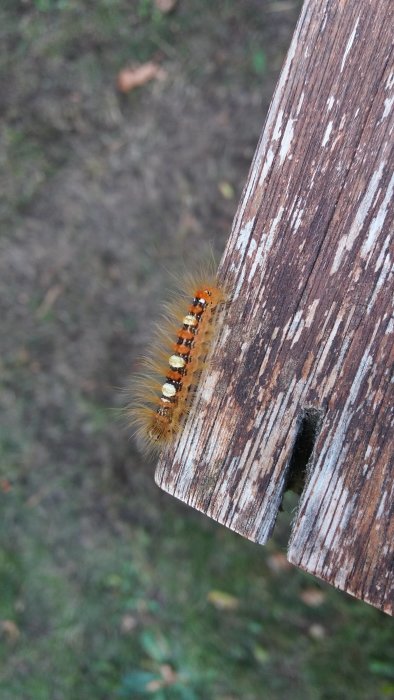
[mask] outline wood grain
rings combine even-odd
[[[281,502],[289,464],[300,421],[307,407],[321,412],[321,426],[290,545],[290,561],[392,614],[393,610],[393,556],[394,552],[393,467],[390,439],[393,422],[393,385],[390,371],[393,361],[393,270],[391,261],[393,221],[393,119],[394,81],[393,54],[394,5],[389,0],[309,1],[304,5],[256,152],[219,272],[231,292],[231,302],[216,318],[218,331],[211,355],[211,368],[204,374],[192,413],[176,446],[161,459],[156,474],[157,483],[165,490],[246,537],[263,544],[272,532]]]

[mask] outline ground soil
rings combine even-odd
[[[149,341],[151,326],[169,284],[168,269],[178,275],[207,253],[210,244],[219,255],[226,240],[298,10],[296,3],[269,3],[265,9],[257,2],[223,4],[222,13],[206,4],[204,12],[198,12],[197,3],[180,3],[169,20],[177,29],[151,50],[166,72],[166,79],[147,84],[129,95],[120,95],[116,87],[117,69],[135,61],[132,48],[127,56],[128,33],[142,32],[139,15],[125,14],[131,24],[104,31],[95,16],[79,17],[80,29],[69,28],[74,18],[59,10],[42,14],[29,2],[9,10],[2,78],[4,193],[0,280],[3,429],[21,448],[30,491],[49,489],[54,472],[71,473],[78,483],[81,470],[97,483],[104,479],[120,479],[119,488],[152,489],[152,464],[147,465],[110,411],[125,401],[118,389],[124,387],[139,355]],[[105,493],[87,490],[100,512],[105,509]],[[146,43],[154,30],[146,19]]]

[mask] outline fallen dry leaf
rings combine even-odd
[[[48,289],[41,304],[37,309],[36,314],[38,318],[43,318],[52,308],[56,301],[63,291],[63,285],[57,284]]]
[[[218,609],[223,610],[236,610],[239,606],[239,600],[234,596],[225,592],[218,590],[211,590],[207,596],[207,600]]]
[[[317,588],[311,588],[307,588],[300,592],[300,596],[301,600],[307,605],[311,607],[317,607],[324,603],[325,599],[325,593],[321,590]]]
[[[0,488],[3,494],[4,493],[5,494],[10,492],[12,488],[10,483],[7,478],[6,480],[5,478],[0,480]]]
[[[178,0],[155,0],[155,6],[160,12],[165,13],[163,14],[169,13],[174,10],[176,5],[177,5]]]
[[[169,664],[162,664],[160,667],[160,671],[164,681],[168,685],[175,684],[178,680],[178,675],[174,670]]]
[[[287,571],[293,567],[287,559],[285,553],[277,552],[272,554],[267,557],[267,564],[270,569],[273,573],[281,573]]]
[[[266,664],[269,660],[269,654],[267,650],[262,646],[257,644],[253,647],[252,652],[253,650],[253,655],[256,661],[261,664]]]
[[[163,687],[163,681],[159,679],[155,679],[148,682],[145,687],[145,692],[151,693],[155,693],[162,689]]]
[[[20,634],[19,628],[17,626],[12,620],[0,620],[0,627],[1,629],[7,637],[10,642],[15,642],[18,638]]]
[[[136,88],[141,86],[154,79],[163,80],[166,76],[166,72],[157,64],[153,62],[148,62],[136,67],[125,68],[120,71],[117,77],[117,86],[120,92],[126,93]]]
[[[310,636],[314,639],[318,640],[322,639],[326,636],[326,632],[325,628],[321,625],[317,623],[315,623],[310,626],[308,630]]]
[[[169,664],[164,664],[160,666],[161,679],[154,679],[148,682],[145,687],[145,691],[151,693],[155,693],[164,688],[172,685],[178,682],[179,676],[175,672]]]
[[[218,184],[218,188],[220,192],[224,199],[230,200],[233,199],[235,194],[233,186],[228,182],[224,181],[223,181]]]
[[[129,633],[134,630],[137,626],[137,619],[133,616],[129,614],[126,614],[122,617],[121,622],[121,631],[125,633]]]

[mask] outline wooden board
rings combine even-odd
[[[210,370],[204,374],[192,413],[177,444],[160,460],[155,480],[165,490],[246,537],[263,544],[271,534],[282,498],[293,450],[303,417],[313,415],[318,435],[308,467],[309,476],[291,538],[289,560],[341,588],[393,614],[394,601],[393,566],[394,545],[392,428],[393,424],[393,385],[390,373],[393,362],[393,270],[391,261],[393,221],[393,119],[394,81],[393,54],[394,6],[389,0],[309,1],[305,3],[251,168],[219,273],[231,291],[231,303],[217,315],[218,333],[212,350]]]

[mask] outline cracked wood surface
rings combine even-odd
[[[220,268],[220,275],[231,292],[231,302],[216,315],[217,333],[211,353],[210,369],[204,373],[191,414],[176,445],[161,458],[155,478],[163,489],[249,539],[263,544],[271,534],[282,498],[287,471],[300,421],[306,408],[319,409],[322,420],[290,543],[289,558],[292,563],[393,614],[393,563],[394,546],[392,429],[393,423],[393,307],[392,233],[393,229],[393,126],[394,77],[392,40],[394,7],[390,0],[310,0],[305,3],[277,87]]]

